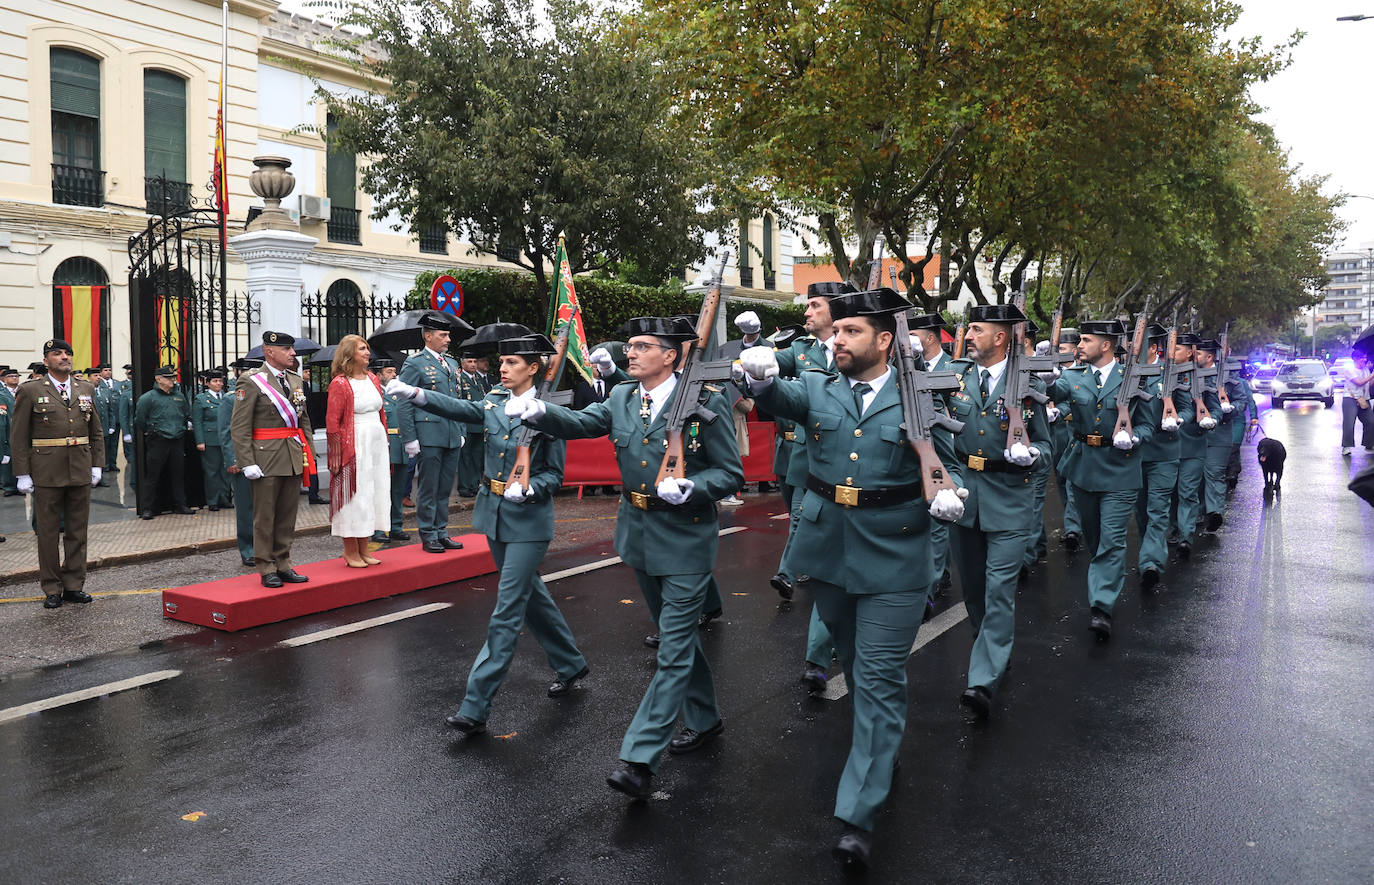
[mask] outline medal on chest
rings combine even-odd
[[[693,421],[688,427],[688,431],[689,441],[687,446],[688,450],[695,453],[702,447],[699,439],[700,425],[699,421]]]

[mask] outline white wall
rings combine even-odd
[[[306,124],[315,124],[316,118],[312,96],[313,88],[309,78],[299,73],[259,63],[258,72],[258,100],[259,124],[287,129]]]

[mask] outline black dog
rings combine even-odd
[[[1258,459],[1264,478],[1264,489],[1266,491],[1279,491],[1286,458],[1286,449],[1280,441],[1267,436],[1257,444]]]

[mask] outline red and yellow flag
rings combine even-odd
[[[221,244],[223,248],[227,235],[227,218],[228,214],[227,195],[227,161],[224,122],[225,86],[222,71],[221,81],[219,85],[219,103],[217,115],[216,132],[213,163],[216,206],[219,214]]]
[[[565,364],[574,367],[588,383],[593,383],[595,376],[590,361],[590,353],[586,337],[582,314],[579,305],[564,241],[560,236],[555,259],[556,274],[551,300],[549,326],[551,339],[556,338],[561,327],[577,312],[570,332]]]
[[[102,362],[104,356],[101,351],[102,333],[102,323],[108,320],[101,315],[103,302],[108,286],[57,286],[62,302],[62,327],[73,349],[73,365],[83,368],[97,366]]]

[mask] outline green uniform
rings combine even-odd
[[[1151,439],[1140,447],[1142,467],[1142,486],[1136,501],[1136,521],[1140,539],[1138,554],[1138,569],[1142,573],[1150,569],[1162,573],[1168,558],[1167,540],[1170,523],[1172,497],[1177,486],[1182,448],[1182,430],[1165,431],[1159,426],[1163,419],[1164,403],[1161,377],[1155,376],[1147,379],[1147,389],[1155,396],[1145,404],[1149,422],[1156,429]],[[1180,428],[1194,420],[1195,414],[1191,393],[1176,390],[1172,397]]]
[[[205,499],[207,506],[228,507],[232,503],[228,477],[225,469],[221,439],[218,430],[218,418],[220,402],[227,397],[207,390],[196,396],[191,408],[191,417],[196,444],[205,446],[200,456],[204,482]]]
[[[15,397],[6,384],[0,382],[0,491],[7,492],[15,490],[15,481],[12,466],[12,451],[10,437],[11,416],[15,405]]]
[[[117,462],[119,438],[119,391],[113,383],[107,384],[97,377],[92,383],[95,391],[95,399],[97,411],[101,420],[106,464],[112,469]]]
[[[1142,483],[1141,459],[1138,448],[1126,451],[1113,447],[1112,440],[1123,368],[1115,361],[1108,366],[1101,386],[1091,366],[1066,369],[1047,391],[1054,402],[1070,404],[1076,443],[1059,464],[1067,477],[1069,493],[1078,509],[1086,549],[1094,554],[1088,570],[1088,594],[1090,606],[1110,616],[1122,588],[1124,577],[1128,522]],[[1154,435],[1142,400],[1132,401],[1129,411],[1134,431],[1143,445]]]
[[[155,386],[138,398],[133,424],[136,431],[143,433],[146,474],[146,481],[139,509],[142,513],[156,512],[158,508],[156,502],[159,483],[164,472],[168,477],[173,507],[183,509],[187,507],[184,486],[185,455],[183,441],[190,418],[190,408],[178,385],[174,385],[168,394]]]
[[[474,527],[486,535],[500,574],[496,604],[489,623],[486,641],[470,672],[460,715],[476,722],[486,722],[492,701],[510,667],[521,630],[527,629],[540,645],[559,680],[569,681],[588,667],[561,612],[537,572],[554,532],[553,496],[562,484],[567,443],[539,435],[531,446],[529,475],[526,484],[535,493],[521,502],[512,502],[493,490],[491,480],[501,492],[517,457],[516,436],[522,422],[508,417],[503,410],[510,393],[500,386],[476,402],[426,392],[427,402],[420,409],[483,428],[487,436],[484,469],[474,509]]]
[[[954,361],[953,369],[961,378],[961,391],[948,397],[952,417],[964,423],[964,429],[953,438],[967,495],[963,516],[950,531],[951,550],[959,573],[974,641],[969,664],[968,685],[993,693],[1008,664],[1013,643],[1016,586],[1025,555],[1034,537],[1036,464],[1023,468],[1004,460],[1007,430],[1005,393],[1009,381],[1006,361],[989,369],[989,393],[984,399],[980,387],[981,368],[971,360]],[[1030,445],[1040,451],[1037,463],[1050,460],[1050,432],[1043,405],[1021,407]],[[1033,387],[1043,390],[1043,384],[1032,378]]]
[[[1207,437],[1204,471],[1204,501],[1205,513],[1209,516],[1222,516],[1226,508],[1226,469],[1238,437],[1243,437],[1246,423],[1245,415],[1251,398],[1247,392],[1242,378],[1237,374],[1226,382],[1226,392],[1234,409],[1227,414],[1219,407],[1213,414],[1220,424]],[[1215,379],[1209,379],[1209,385],[1215,389]]]
[[[483,474],[484,424],[480,422],[465,423],[465,438],[458,462],[457,473],[457,489],[460,494],[469,497],[476,494]],[[459,398],[470,401],[481,402],[491,387],[485,375],[460,372],[458,378],[459,389],[458,394]]]
[[[685,429],[685,475],[696,484],[691,496],[682,506],[667,506],[655,495],[656,479],[666,445],[666,415],[679,392],[675,387],[654,417],[643,417],[642,384],[617,384],[605,402],[590,404],[579,412],[550,404],[539,428],[562,439],[609,436],[615,450],[624,490],[616,519],[615,549],[635,575],[660,635],[655,675],[623,740],[620,759],[656,770],[660,755],[670,741],[676,719],[681,714],[685,727],[703,733],[721,722],[712,674],[700,642],[697,622],[704,609],[717,552],[719,525],[715,502],[743,488],[743,471],[729,404],[719,392],[703,389],[704,407],[716,416],[711,420],[691,419]]]
[[[404,451],[404,438],[415,438],[413,422],[414,410],[403,408],[404,401],[395,396],[383,393],[387,429],[391,483],[390,518],[390,533],[399,540],[403,530],[403,502],[405,495],[405,475],[409,460]]]
[[[116,389],[117,411],[121,438],[130,489],[137,490],[137,477],[136,450],[133,437],[134,431],[134,407],[133,384],[131,378],[118,382]]]
[[[1170,532],[1175,541],[1191,544],[1199,516],[1205,480],[1205,464],[1208,436],[1212,433],[1199,425],[1196,401],[1188,394],[1192,407],[1193,419],[1184,423],[1178,432],[1179,444],[1179,459],[1178,478],[1172,501],[1173,515]],[[1211,385],[1204,385],[1204,404],[1214,419],[1220,418],[1219,402]],[[1181,382],[1191,383],[1191,372],[1180,375]]]
[[[794,380],[779,379],[756,394],[756,401],[771,413],[795,419],[805,430],[809,470],[816,482],[870,489],[905,488],[912,497],[895,505],[846,507],[808,487],[800,498],[798,523],[784,563],[800,582],[811,585],[821,617],[829,629],[853,695],[853,737],[837,793],[835,817],[871,831],[878,811],[890,791],[893,766],[907,719],[906,662],[924,614],[928,592],[935,579],[930,534],[932,520],[920,492],[920,463],[901,429],[901,407],[895,374],[889,370],[884,380],[871,382],[876,393],[861,415],[848,378],[807,371]],[[949,432],[934,430],[935,447],[946,466],[955,461]]]
[[[401,405],[403,442],[419,441],[420,449],[416,470],[415,493],[418,528],[422,542],[437,540],[440,535],[448,536],[449,505],[464,439],[464,424],[427,412],[417,413],[412,403]],[[399,376],[404,383],[448,396],[462,399],[458,377],[461,373],[453,358],[425,349],[407,360]]]
[[[237,466],[236,455],[232,437],[232,417],[238,399],[236,395],[224,395],[219,398],[216,420],[218,438],[225,469],[232,487],[232,502],[235,510],[237,547],[243,560],[252,560],[254,556],[254,539],[253,535],[254,515],[251,482],[239,472],[228,473],[228,468]]]

